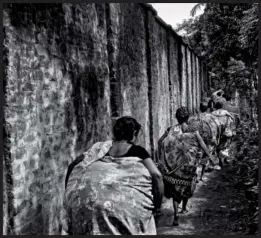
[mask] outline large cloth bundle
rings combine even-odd
[[[212,100],[214,104],[219,101],[222,102],[225,100],[226,101],[224,97],[223,99],[224,91],[220,89],[221,90],[218,90],[212,93],[211,97],[211,101]]]
[[[227,102],[225,104],[224,102],[223,109],[224,109],[231,113],[239,115],[240,114],[240,110],[238,106],[232,105],[231,103]]]
[[[217,117],[217,118],[221,125],[221,136],[232,137],[232,136],[234,133],[236,128],[235,125],[235,118],[232,119],[232,118],[226,115],[227,111],[223,109],[218,109],[220,110],[213,111],[212,114]]]
[[[199,131],[199,133],[203,139],[205,143],[210,143],[212,140],[212,134],[213,134],[211,126],[210,126],[208,121],[202,119],[204,118],[199,115],[197,115],[192,117],[191,117],[188,122],[188,126],[186,130],[188,132],[192,132]]]
[[[232,135],[233,137],[236,133],[236,130],[235,117],[232,116],[232,118],[226,115],[227,113],[227,111],[223,109],[220,109],[213,112],[211,113],[217,118],[221,125],[221,134],[220,141],[218,145],[218,151],[223,153],[219,154],[219,159],[221,159],[220,155],[222,154],[226,154],[228,155],[227,151],[229,148],[231,144]]]
[[[188,122],[188,126],[186,130],[187,132],[191,132],[198,131],[210,151],[211,154],[213,154],[219,142],[221,135],[222,131],[221,124],[217,117],[216,117],[209,113],[201,113],[201,114],[191,117]]]
[[[182,133],[179,125],[169,128],[160,139],[158,143],[159,147],[159,161],[158,165],[159,169],[163,175],[163,177],[165,188],[165,196],[170,199],[172,196],[175,201],[180,202],[184,198],[189,198],[193,195],[196,185],[196,178],[197,176],[196,171],[198,162],[196,156],[198,152],[199,146],[195,133]]]
[[[153,214],[153,210],[152,179],[146,167],[142,164],[142,160],[136,157],[124,157],[116,158],[104,155],[109,151],[112,144],[111,141],[97,143],[86,153],[83,161],[76,166],[69,177],[65,193],[62,215],[63,225],[69,234],[86,235],[107,235],[111,234],[116,235],[156,235],[156,230]]]
[[[236,106],[231,104],[232,103],[228,102],[223,105],[223,109],[227,110],[229,113],[233,115],[235,120],[234,123],[235,124],[233,130],[234,128],[233,135],[235,135],[235,131],[237,126],[239,125],[240,121],[240,111],[239,107]]]

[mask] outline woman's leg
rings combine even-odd
[[[224,163],[229,164],[228,160],[229,158],[229,152],[232,142],[232,137],[228,137],[227,140],[226,146],[225,149],[227,150],[227,154],[224,160]]]
[[[204,164],[202,164],[202,169],[200,179],[200,181],[203,181],[203,177],[206,167],[206,165]]]
[[[187,211],[187,207],[188,199],[186,198],[185,197],[182,201],[182,208],[181,213],[186,213]]]
[[[175,198],[171,198],[173,199],[173,201],[174,215],[173,226],[178,226],[179,225],[178,222],[178,217],[179,219],[178,214],[178,204],[174,199]]]
[[[160,217],[162,214],[160,209],[157,209],[156,211],[155,209],[154,216],[156,226],[158,226],[158,225],[160,218]]]
[[[219,144],[216,150],[218,159],[219,159],[219,166],[222,167],[223,167],[223,164],[221,152],[223,150],[225,142],[226,142],[224,137],[221,137],[219,143]]]

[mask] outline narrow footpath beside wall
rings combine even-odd
[[[156,15],[156,11],[147,4],[94,3],[70,4],[4,4],[4,59],[5,124],[4,191],[5,196],[4,211],[4,234],[29,234],[33,235],[50,234],[61,234],[59,215],[64,189],[64,180],[68,164],[97,141],[110,139],[112,135],[111,130],[115,118],[125,115],[132,115],[142,124],[143,130],[139,143],[148,149],[154,158],[157,148],[157,140],[169,126],[176,123],[175,114],[176,109],[181,106],[198,107],[202,94],[208,90],[207,77],[203,64],[174,31]],[[199,78],[194,78],[199,71]]]

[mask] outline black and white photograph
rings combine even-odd
[[[3,235],[258,235],[258,176],[259,151],[258,142],[258,43],[259,2],[214,2],[205,3],[113,3],[109,2],[55,3],[4,3],[2,15],[3,27],[3,185]]]

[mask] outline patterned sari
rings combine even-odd
[[[158,144],[159,146],[159,161],[158,165],[159,169],[163,175],[165,195],[168,198],[172,198],[179,203],[185,198],[190,198],[193,194],[196,187],[196,182],[197,176],[196,172],[198,161],[196,155],[199,149],[199,145],[195,133],[182,133],[181,128],[178,124],[168,129],[160,139]]]
[[[214,155],[216,148],[217,148],[219,144],[222,131],[221,124],[217,117],[216,117],[211,114],[206,112],[207,113],[201,113],[198,115],[191,117],[188,122],[188,126],[186,130],[187,132],[191,132],[198,131],[202,138],[204,142],[207,146],[209,150],[210,154]],[[207,164],[208,160],[208,159],[205,155],[201,160],[201,164]]]
[[[217,118],[221,125],[221,137],[219,145],[219,150],[227,150],[230,144],[230,140],[233,135],[235,135],[236,130],[235,123],[235,119],[236,118],[232,119],[228,116],[226,116],[226,110],[222,109],[219,109],[211,113],[215,116],[216,115],[217,115],[216,119]]]
[[[153,212],[154,207],[153,203],[152,186],[152,180],[149,172],[143,164],[141,159],[136,157],[125,157],[115,158],[111,156],[105,156],[113,144],[110,141],[96,143],[85,153],[83,161],[76,166],[70,175],[65,192],[62,212],[61,216],[64,230],[69,234],[84,235],[156,235],[156,230]]]

